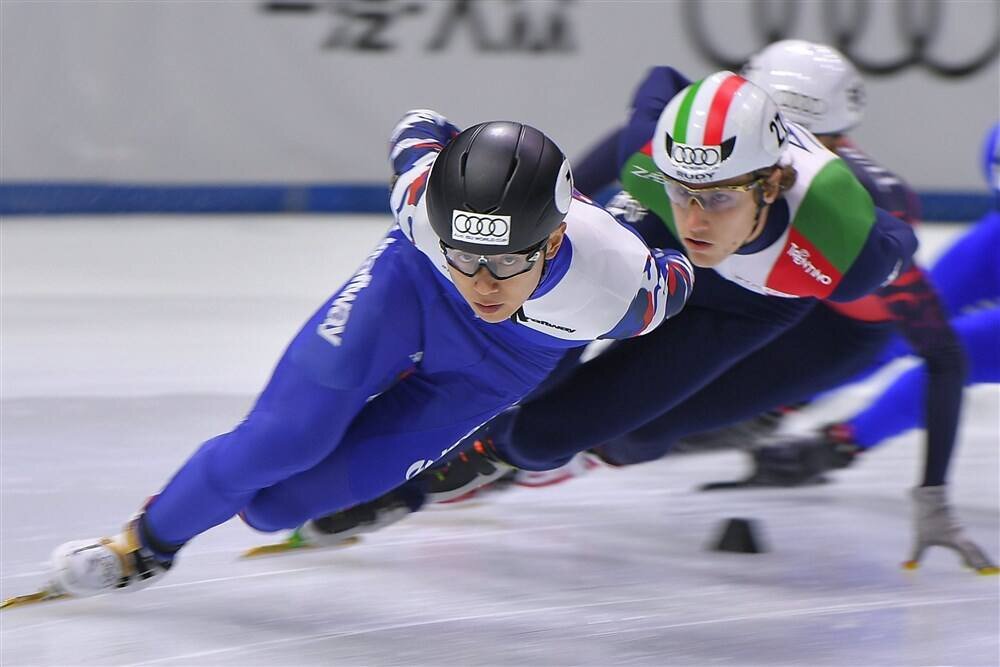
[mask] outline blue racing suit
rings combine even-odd
[[[435,112],[421,110],[407,113],[392,135],[390,152],[395,178],[390,201],[396,223],[354,275],[311,316],[289,345],[248,417],[233,430],[205,442],[147,507],[141,531],[148,548],[165,556],[198,534],[239,513],[252,527],[269,531],[294,527],[308,520],[379,496],[430,466],[470,432],[525,395],[549,373],[567,349],[600,337],[624,338],[647,333],[681,309],[691,292],[694,271],[680,252],[652,250],[604,210],[578,194],[571,201],[564,240],[556,256],[546,262],[540,282],[515,317],[495,325],[479,320],[453,284],[438,242],[426,217],[425,185],[436,155],[458,130]]]

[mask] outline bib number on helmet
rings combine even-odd
[[[784,124],[780,114],[776,113],[769,125],[770,130],[775,137],[779,146],[784,143],[788,135],[788,129]]]

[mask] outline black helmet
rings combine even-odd
[[[475,125],[460,133],[447,144],[436,159],[428,179],[426,202],[430,225],[444,244],[465,251],[486,255],[520,252],[539,244],[561,224],[568,210],[572,193],[572,179],[568,161],[553,141],[535,128],[517,122],[495,121]]]

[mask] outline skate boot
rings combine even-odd
[[[511,468],[493,481],[476,488],[456,497],[436,503],[436,505],[455,505],[491,494],[508,490],[518,484],[517,477],[522,471],[515,468]]]
[[[468,451],[462,452],[450,463],[423,471],[409,482],[373,500],[306,522],[280,542],[258,546],[244,552],[243,557],[248,558],[277,554],[300,549],[340,547],[353,544],[361,534],[374,532],[397,522],[406,516],[421,509],[425,503],[441,503],[460,499],[497,480],[515,469],[499,460],[488,437],[476,441]]]
[[[406,516],[420,509],[425,499],[423,492],[415,485],[407,484],[370,501],[308,521],[297,528],[280,541],[251,548],[243,553],[244,558],[275,555],[299,549],[334,548],[346,547],[358,542],[361,534],[374,532],[397,522]]]
[[[750,452],[754,462],[754,470],[748,478],[729,482],[715,482],[702,486],[701,490],[714,490],[753,487],[791,487],[823,483],[827,481],[823,473],[851,465],[862,449],[855,443],[849,427],[841,424],[831,424],[821,429],[817,434],[810,436],[788,437],[777,439]]]
[[[405,486],[390,492],[374,500],[322,517],[308,521],[295,531],[304,543],[317,547],[340,546],[344,541],[364,533],[374,532],[397,522],[406,516],[420,509],[425,499],[424,495],[415,489]]]
[[[543,487],[561,483],[586,474],[595,469],[607,466],[597,454],[587,451],[576,454],[568,463],[560,467],[546,471],[538,471],[518,470],[513,482],[519,486],[532,487]]]
[[[476,440],[471,448],[458,454],[456,458],[444,466],[431,468],[420,474],[417,478],[423,485],[427,501],[431,503],[440,503],[459,500],[480,488],[498,480],[516,468],[502,461],[495,450],[492,439],[486,437]]]
[[[129,522],[120,534],[112,538],[102,538],[69,542],[61,545],[53,551],[50,562],[52,572],[47,589],[54,593],[76,597],[86,597],[108,592],[132,592],[145,588],[164,575],[171,568],[172,560],[155,554],[143,545],[140,536],[143,518],[139,517]]]

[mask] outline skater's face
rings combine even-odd
[[[714,267],[747,243],[757,238],[763,229],[769,206],[779,195],[780,169],[775,169],[767,178],[758,178],[750,174],[710,185],[694,185],[671,180],[667,187],[677,231],[688,256],[694,265],[707,268]],[[758,208],[759,197],[765,205]]]
[[[542,275],[544,262],[536,260],[530,270],[503,280],[498,279],[492,275],[483,263],[473,276],[467,276],[450,264],[447,265],[453,281],[460,293],[479,318],[490,323],[500,323],[511,317],[524,303],[538,286]],[[561,244],[566,226],[564,222],[550,237],[540,251],[546,260],[554,258]]]

